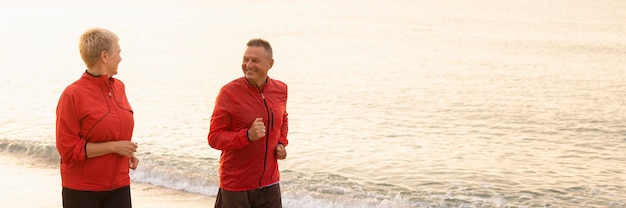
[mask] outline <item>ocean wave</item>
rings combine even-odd
[[[22,156],[27,156],[31,158],[37,159],[45,162],[44,165],[55,165],[59,163],[60,157],[57,151],[54,143],[31,140],[14,140],[0,139],[0,152],[9,153]]]
[[[407,189],[395,188],[396,193],[385,191],[388,187],[380,188],[370,185],[364,185],[352,179],[336,174],[324,172],[316,173],[303,173],[284,169],[281,173],[282,178],[281,187],[283,194],[283,204],[287,207],[414,207],[418,203],[413,201],[410,196],[414,194]],[[130,172],[131,180],[135,182],[147,183],[167,188],[210,196],[216,196],[219,186],[218,170],[219,160],[211,158],[199,158],[188,156],[159,155],[148,151],[136,154],[140,161],[140,166],[135,170]],[[0,152],[15,155],[28,160],[37,160],[44,161],[47,167],[58,167],[60,157],[53,142],[45,142],[29,140],[16,140],[0,139]]]
[[[403,187],[391,184],[368,182],[333,172],[303,172],[287,169],[281,171],[281,188],[283,195],[283,204],[285,208],[296,207],[300,208],[315,207],[386,207],[496,207],[519,206],[524,207],[549,206],[543,198],[553,195],[561,195],[565,199],[552,202],[554,204],[564,204],[582,200],[592,200],[576,193],[593,193],[606,199],[599,198],[595,201],[587,201],[588,204],[601,204],[608,201],[614,207],[623,206],[626,202],[620,196],[620,186],[592,187],[577,187],[566,189],[554,188],[538,190],[526,189],[517,192],[490,185],[443,181],[432,184],[424,183],[418,187]],[[210,196],[216,196],[219,185],[218,169],[220,160],[214,158],[152,153],[149,149],[137,154],[140,159],[139,169],[130,172],[132,181],[151,184],[177,190]],[[43,168],[58,168],[60,158],[53,143],[28,140],[16,140],[0,139],[0,153],[13,155],[28,161],[37,161],[37,166]]]

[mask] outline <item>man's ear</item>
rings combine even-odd
[[[274,63],[274,59],[271,59],[269,63],[269,69],[271,69]]]

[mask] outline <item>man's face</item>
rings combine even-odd
[[[269,57],[267,53],[263,47],[257,47],[251,46],[253,47],[247,47],[246,51],[245,51],[242,63],[242,71],[244,72],[244,76],[250,81],[256,84],[261,83],[259,82],[264,82],[267,76],[269,69],[273,66],[274,60]]]

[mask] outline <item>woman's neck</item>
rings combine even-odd
[[[86,72],[91,75],[96,76],[101,76],[107,73],[103,73],[106,71],[100,68],[96,68],[92,67],[93,68],[87,68]]]

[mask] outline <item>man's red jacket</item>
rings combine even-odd
[[[220,161],[220,188],[230,191],[243,191],[266,187],[278,183],[280,179],[277,160],[275,150],[278,144],[288,145],[287,135],[288,125],[286,108],[287,98],[287,85],[280,81],[268,78],[261,90],[247,81],[244,76],[230,82],[222,87],[216,99],[214,110],[210,122],[210,131],[208,135],[208,142],[211,147],[222,151]],[[266,136],[253,142],[248,141],[247,131],[256,118],[262,118],[266,128]]]
[[[116,79],[105,75],[99,76],[94,76],[85,72],[80,79],[68,86],[61,95],[57,106],[56,135],[56,146],[61,158],[60,168],[62,180],[62,186],[70,189],[86,191],[106,191],[130,185],[129,168],[129,158],[114,153],[92,158],[86,158],[85,146],[87,142],[97,143],[101,142],[123,140],[131,140],[134,125],[133,112],[127,100],[124,84]]]

